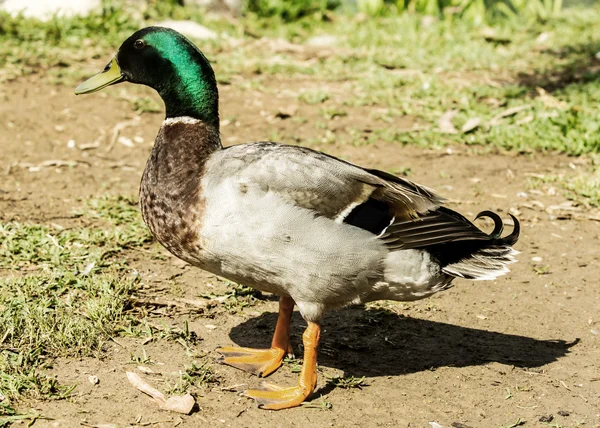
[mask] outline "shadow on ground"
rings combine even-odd
[[[548,92],[553,92],[562,90],[571,85],[583,85],[595,82],[600,78],[600,59],[596,56],[600,50],[600,42],[594,41],[589,43],[566,46],[559,48],[553,48],[545,50],[544,52],[556,58],[556,66],[545,70],[537,70],[531,73],[520,73],[517,77],[518,84],[531,90],[541,87]]]
[[[323,330],[318,364],[343,370],[346,376],[385,376],[411,373],[445,366],[464,367],[495,362],[522,367],[539,367],[550,363],[567,354],[578,341],[568,342],[561,340],[540,340],[522,336],[486,331],[427,320],[410,318],[389,311],[358,308],[350,308],[330,314],[322,324]],[[277,313],[264,313],[257,317],[246,321],[231,330],[230,337],[236,344],[246,347],[269,347],[277,317]],[[306,324],[296,312],[292,320],[292,342],[297,355],[301,355],[299,347],[303,330]]]

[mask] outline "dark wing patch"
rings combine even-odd
[[[345,223],[361,228],[377,235],[378,235],[390,225],[393,219],[393,215],[390,212],[390,207],[384,202],[370,198],[365,202],[357,206],[348,214],[344,220]]]

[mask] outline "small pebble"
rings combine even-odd
[[[76,147],[76,143],[75,140],[71,139],[69,140],[68,140],[67,144],[67,148],[72,149],[74,149]]]
[[[125,146],[130,148],[134,147],[133,141],[129,138],[124,136],[119,136],[117,140],[117,142]]]

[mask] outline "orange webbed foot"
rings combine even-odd
[[[285,354],[285,350],[281,348],[259,349],[235,347],[225,347],[215,350],[222,355],[218,361],[224,364],[232,366],[242,370],[256,375],[260,377],[264,377],[269,375],[278,369],[281,365]]]
[[[216,350],[222,355],[218,361],[220,362],[254,374],[260,377],[265,377],[277,370],[281,365],[284,357],[286,353],[291,353],[291,348],[289,340],[289,334],[290,322],[294,305],[294,301],[289,297],[281,296],[279,306],[279,315],[272,342],[270,349],[259,349],[236,347],[224,347]]]
[[[270,410],[279,410],[299,406],[306,398],[310,396],[316,387],[317,379],[317,350],[320,334],[320,328],[318,324],[310,322],[303,335],[304,353],[304,359],[297,386],[284,388],[270,383],[263,383],[263,389],[250,390],[245,393],[245,395],[256,400],[259,408]]]
[[[263,389],[249,390],[245,392],[245,396],[255,399],[259,408],[267,410],[279,410],[299,406],[312,392],[315,387],[305,387],[299,386],[286,388],[271,384],[265,384],[263,384]]]

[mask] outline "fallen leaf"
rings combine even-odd
[[[485,41],[492,43],[504,45],[511,43],[511,39],[507,37],[498,36],[496,32],[493,28],[488,27],[484,27],[480,32],[481,36],[483,37]]]
[[[513,116],[520,112],[531,108],[531,105],[525,104],[526,105],[516,106],[505,110],[493,117],[488,123],[489,126],[496,126],[501,124],[501,119],[508,117]]]
[[[518,217],[519,216],[521,215],[521,212],[517,209],[513,207],[512,206],[509,210],[510,213]]]
[[[552,33],[547,32],[543,32],[537,37],[536,42],[538,44],[542,44],[549,40],[552,34]]]
[[[133,148],[134,147],[134,143],[133,142],[130,138],[124,136],[120,136],[117,138],[117,142],[129,148]]]
[[[276,118],[285,119],[291,118],[291,117],[295,116],[298,110],[298,106],[293,105],[282,108],[280,108],[278,112],[275,115]]]
[[[92,150],[96,149],[100,147],[100,144],[95,142],[94,143],[84,144],[78,145],[79,150],[84,151],[88,150]]]
[[[90,262],[92,263],[88,263],[80,273],[80,274],[85,276],[90,274],[90,273],[93,269],[95,266],[95,262]]]
[[[152,397],[159,405],[161,408],[166,402],[166,397],[159,391],[151,386],[146,382],[138,375],[132,372],[126,372],[127,377],[131,384],[139,390],[144,393]]]
[[[523,125],[531,122],[534,120],[534,116],[533,115],[529,115],[515,122],[516,125]]]
[[[168,399],[165,404],[160,408],[163,410],[171,411],[183,414],[190,414],[195,404],[195,399],[189,394],[182,396],[173,396]]]
[[[557,205],[551,205],[546,208],[546,210],[550,215],[554,211],[582,211],[582,208],[575,206],[575,205],[572,201],[568,201]]]
[[[438,123],[439,131],[443,133],[454,134],[458,133],[457,129],[453,126],[452,119],[458,113],[454,110],[448,110],[438,119]]]
[[[536,91],[539,97],[545,106],[551,108],[555,108],[562,109],[568,107],[567,103],[559,100],[553,96],[547,93],[546,90],[540,87],[536,87]]]
[[[480,126],[481,122],[481,118],[475,117],[477,118],[474,118],[468,119],[462,127],[461,130],[462,133],[468,133],[474,130]]]
[[[125,372],[130,383],[137,389],[153,398],[160,408],[160,409],[185,414],[190,414],[195,404],[195,399],[189,394],[182,396],[172,396],[167,399],[166,396],[143,380],[140,376],[132,372]]]

